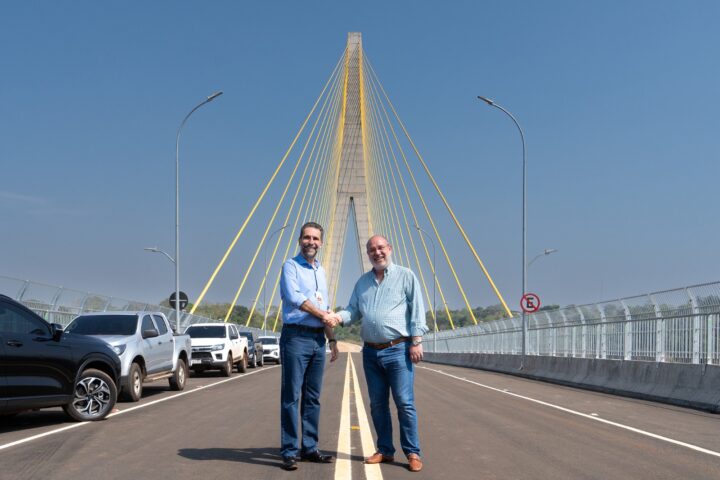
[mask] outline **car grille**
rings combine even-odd
[[[211,346],[195,346],[191,348],[193,352],[207,352],[211,351]]]
[[[205,352],[193,350],[192,354],[192,358],[195,359],[204,359],[202,358],[212,359],[212,355],[209,351]]]

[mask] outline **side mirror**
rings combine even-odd
[[[159,335],[158,331],[154,328],[150,328],[142,331],[142,336],[144,339],[153,338],[159,336]]]
[[[60,340],[64,331],[64,327],[61,324],[53,323],[51,325],[50,323],[50,328],[52,339],[56,342]]]

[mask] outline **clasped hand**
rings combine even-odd
[[[322,320],[325,325],[331,328],[335,327],[341,322],[342,318],[339,314],[331,311],[328,311],[326,315],[324,315]]]

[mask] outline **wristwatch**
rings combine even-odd
[[[338,341],[335,339],[329,339],[328,342],[328,344],[332,343],[336,343]]]
[[[413,345],[411,346],[416,346],[421,345],[422,341],[422,339],[416,340],[417,339],[413,339],[411,344]]]

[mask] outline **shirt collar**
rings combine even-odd
[[[319,262],[316,257],[312,266],[307,260],[302,254],[303,253],[299,253],[294,259],[296,262],[303,266],[307,266],[307,267],[316,269],[319,268]]]

